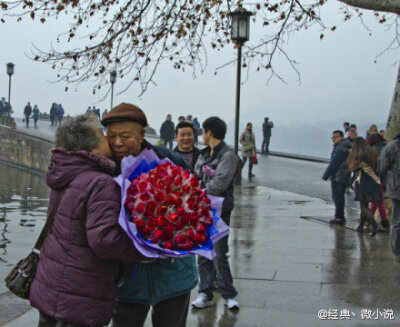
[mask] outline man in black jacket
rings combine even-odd
[[[335,205],[335,218],[329,221],[330,223],[337,224],[344,224],[346,221],[344,215],[345,197],[344,197],[346,189],[350,179],[350,173],[346,161],[352,146],[351,142],[347,139],[344,139],[344,135],[342,131],[338,130],[335,130],[332,135],[333,147],[330,162],[322,178],[325,180],[331,179],[332,198]]]
[[[272,133],[273,123],[271,120],[270,122],[268,117],[265,117],[264,122],[262,126],[263,130],[263,138],[262,149],[262,153],[267,153],[269,152],[269,148],[270,138]]]
[[[26,127],[30,128],[29,127],[29,120],[32,113],[32,108],[30,104],[30,102],[28,102],[24,109],[24,113],[25,117]]]
[[[174,124],[172,121],[172,117],[169,113],[166,118],[166,119],[161,126],[160,131],[160,136],[163,147],[167,145],[168,142],[169,149],[172,150],[173,145],[173,141],[175,132],[174,127],[175,129]]]
[[[180,155],[186,162],[190,167],[194,168],[200,153],[199,149],[194,146],[194,135],[195,131],[193,123],[187,122],[181,122],[176,126],[175,133],[175,139],[177,142],[177,147],[172,151],[179,153]]]

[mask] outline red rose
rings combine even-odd
[[[146,208],[145,204],[141,203],[139,203],[136,207],[135,209],[137,213],[141,214],[144,213],[144,212]]]
[[[140,182],[139,185],[139,189],[142,193],[147,187],[147,183],[145,182]]]
[[[154,233],[154,237],[158,240],[157,241],[163,238],[164,236],[164,234],[162,230],[158,229],[156,229]]]
[[[183,172],[183,177],[186,179],[188,179],[190,175],[190,171],[188,169]]]
[[[174,205],[175,203],[175,198],[173,196],[169,195],[169,197],[168,195],[165,201],[167,205]]]
[[[193,241],[199,244],[202,244],[206,242],[207,238],[208,237],[204,234],[200,233],[195,233],[193,237]]]
[[[178,218],[178,215],[175,213],[171,213],[168,217],[168,219],[172,222],[176,222]]]
[[[197,178],[193,176],[190,180],[190,185],[193,187],[198,187],[200,184]]]
[[[191,190],[191,189],[189,185],[185,185],[182,187],[182,191],[184,194],[188,194]]]
[[[173,185],[178,186],[180,186],[182,183],[182,178],[179,174],[175,179],[173,183]]]
[[[161,203],[163,200],[164,202],[165,196],[162,192],[158,191],[155,195],[155,198],[157,202]]]
[[[147,201],[151,198],[150,197],[149,193],[145,192],[147,193],[143,193],[140,195],[140,199],[143,201]]]
[[[174,246],[172,242],[171,241],[167,241],[163,243],[163,247],[166,249],[168,249],[173,250],[174,248]]]
[[[140,217],[134,217],[132,220],[132,222],[136,224],[136,226],[140,229],[145,223],[144,219]]]
[[[157,218],[157,222],[158,226],[164,226],[167,222],[166,218],[164,216],[160,216]]]
[[[167,213],[168,209],[166,206],[160,206],[158,209],[158,214],[163,216]]]
[[[201,234],[205,233],[206,229],[206,226],[202,224],[199,224],[197,230],[197,232]]]

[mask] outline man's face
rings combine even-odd
[[[348,137],[353,140],[357,137],[357,133],[353,130],[350,130],[348,134]]]
[[[171,115],[167,115],[167,120],[170,121],[171,121],[172,118]]]
[[[343,138],[340,134],[336,133],[333,133],[332,138],[332,142],[335,144],[339,143]]]
[[[135,156],[139,154],[141,148],[141,144],[144,139],[144,129],[139,123],[128,121],[123,122],[118,122],[110,123],[107,127],[107,137],[110,147],[114,154],[114,157],[118,160],[122,160],[122,158],[131,155]]]
[[[348,130],[349,129],[349,125],[348,124],[344,124],[343,126],[345,130]]]
[[[176,140],[178,145],[178,149],[183,152],[189,152],[193,150],[194,140],[194,136],[193,129],[189,127],[182,127],[184,128],[179,128],[175,137]]]

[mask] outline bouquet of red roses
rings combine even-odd
[[[215,256],[213,248],[213,243],[228,234],[229,230],[227,226],[219,217],[221,210],[223,198],[208,196],[205,191],[201,189],[198,179],[189,171],[175,165],[167,159],[160,160],[152,150],[144,150],[136,157],[131,156],[123,159],[121,166],[122,173],[116,180],[121,187],[122,195],[122,206],[119,220],[120,224],[130,237],[140,252],[149,257],[159,257],[164,258],[173,256],[178,257],[190,254],[198,254],[211,259]]]

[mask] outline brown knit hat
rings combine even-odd
[[[146,116],[142,110],[138,107],[132,104],[125,103],[121,103],[115,107],[110,110],[101,121],[102,126],[107,126],[109,123],[127,121],[131,121],[136,122],[140,124],[144,127],[148,126],[147,125],[147,120]]]

